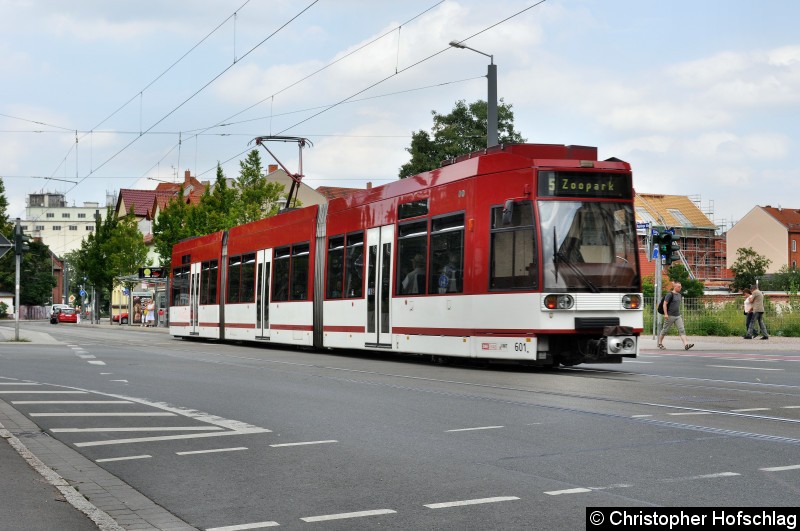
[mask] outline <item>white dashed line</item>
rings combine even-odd
[[[128,383],[128,380],[122,379],[118,379],[116,380],[110,380],[111,382],[115,382]]]
[[[543,493],[546,494],[554,496],[566,494],[570,494],[583,493],[592,492],[592,490],[587,488],[574,488],[570,489],[567,489],[555,491],[548,491]]]
[[[263,522],[254,523],[220,527],[211,528],[207,528],[206,531],[242,531],[254,529],[261,529],[263,528],[279,526],[278,522],[270,521]]]
[[[643,418],[652,417],[652,415],[648,414],[643,414],[641,415],[634,415],[630,418]]]
[[[309,445],[320,444],[337,443],[337,440],[323,440],[321,441],[317,441],[301,442],[293,443],[273,444],[269,447],[283,447],[298,446]]]
[[[167,412],[136,412],[126,413],[118,412],[96,413],[79,412],[75,413],[54,413],[48,412],[46,413],[31,413],[30,417],[151,417],[172,416],[176,416],[176,414]]]
[[[19,382],[0,382],[0,385],[4,385],[25,386],[37,386],[41,384],[37,383]]]
[[[106,365],[105,362],[97,360],[90,360],[86,362],[94,365]]]
[[[731,410],[731,412],[742,412],[761,411],[768,411],[771,409],[769,408],[747,408],[745,409],[739,409]]]
[[[700,411],[696,412],[682,412],[668,413],[668,415],[677,416],[699,415],[703,415],[712,414],[712,412],[703,411]]]
[[[792,470],[800,469],[800,465],[788,465],[790,466],[769,467],[763,468],[758,469],[762,471],[772,472]]]
[[[482,504],[519,500],[519,498],[514,496],[508,496],[504,497],[497,497],[478,499],[467,500],[448,502],[441,503],[425,504],[424,507],[435,509],[455,507]]]
[[[97,463],[118,461],[131,460],[151,458],[151,455],[135,455],[137,456],[132,456],[112,458],[98,459],[96,461]]]
[[[211,453],[224,452],[237,451],[248,450],[248,447],[234,447],[232,448],[227,448],[213,449],[193,451],[176,452],[176,455],[182,455],[180,456],[189,455],[204,454]]]
[[[299,519],[305,522],[316,522],[343,519],[392,514],[396,514],[396,511],[388,509],[380,509],[378,510],[372,510],[356,512],[334,514],[301,518]]]
[[[148,437],[108,440],[74,443],[76,447],[87,447],[148,442],[152,442],[172,440],[181,440],[197,438],[243,435],[262,433],[269,433],[269,430],[258,428],[251,428],[253,429],[207,433],[188,434],[167,436],[155,437]]]
[[[66,404],[133,404],[133,402],[122,400],[66,400],[59,401],[57,400],[44,400],[40,401],[11,401],[12,404],[26,405],[47,404],[57,404],[61,405]]]
[[[161,431],[219,431],[224,428],[209,426],[188,426],[186,427],[116,427],[112,428],[108,427],[104,428],[55,428],[48,430],[54,433],[79,433],[102,432],[131,432],[150,431],[154,432]]]
[[[0,394],[89,394],[85,391],[17,391],[19,390],[10,391],[0,390]]]
[[[482,427],[478,427],[468,428],[458,429],[446,430],[446,432],[456,432],[471,431],[480,430],[497,429],[504,428],[504,426],[486,426]]]
[[[677,482],[690,480],[707,479],[711,479],[725,477],[730,477],[739,476],[742,474],[731,472],[722,472],[724,473],[719,473],[677,478],[669,478],[661,480],[667,482]]]
[[[782,406],[783,409],[800,409],[800,405],[796,405],[794,406]]]
[[[750,367],[737,366],[719,365],[707,365],[707,367],[723,368],[736,369],[755,370],[770,371],[782,371],[785,369],[776,368],[772,368]]]
[[[88,354],[78,354],[78,357],[82,359],[92,359],[96,358],[96,356]]]

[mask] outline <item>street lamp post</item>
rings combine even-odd
[[[457,41],[451,41],[449,45],[456,48],[467,49],[488,57],[490,58],[490,63],[487,74],[488,85],[487,110],[487,147],[491,147],[498,144],[497,105],[497,71],[496,66],[493,62],[493,55],[488,54],[467,46]]]

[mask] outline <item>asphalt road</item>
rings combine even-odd
[[[176,340],[162,330],[121,327],[26,323],[23,327],[38,339],[30,344],[0,345],[0,399],[68,448],[194,528],[248,529],[276,525],[292,528],[361,529],[578,529],[586,527],[585,507],[743,507],[798,506],[800,488],[800,342],[697,342],[696,349],[659,351],[646,340],[641,358],[618,365],[583,366],[552,371],[509,366],[435,365],[421,359],[351,353],[332,353]],[[36,332],[47,333],[55,341],[44,344]],[[103,511],[106,500],[92,500]]]

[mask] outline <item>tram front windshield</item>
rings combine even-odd
[[[633,206],[628,203],[573,201],[539,201],[538,206],[542,240],[544,287],[548,291],[617,292],[639,291],[640,285],[637,269],[637,243],[634,220]]]

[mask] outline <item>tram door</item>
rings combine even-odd
[[[257,257],[256,306],[256,340],[269,340],[269,307],[271,268],[272,249],[258,251]]]
[[[394,236],[394,225],[372,228],[367,230],[367,285],[366,346],[391,347],[391,314],[390,307]]]
[[[190,298],[189,302],[190,312],[190,335],[199,335],[199,300],[201,277],[201,263],[192,263],[190,266],[190,275],[189,294]]]

